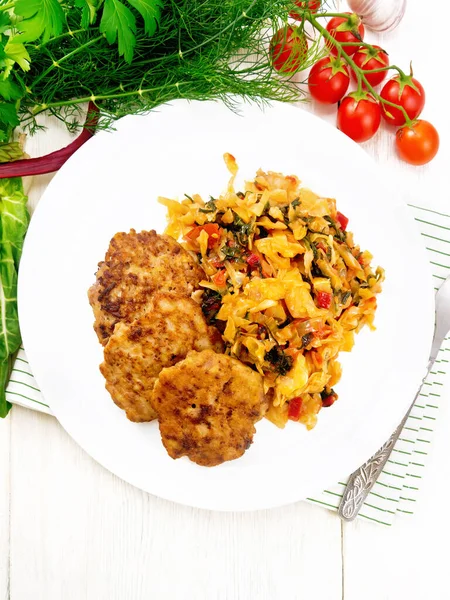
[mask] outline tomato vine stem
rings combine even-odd
[[[401,111],[405,119],[405,125],[411,126],[412,122],[403,106],[394,103],[381,97],[380,95],[369,82],[366,77],[364,69],[360,69],[352,58],[345,50],[344,45],[363,45],[358,43],[341,43],[334,38],[317,20],[318,16],[322,17],[327,16],[344,16],[343,14],[325,13],[320,13],[320,15],[314,15],[309,11],[305,10],[302,17],[307,20],[322,36],[327,41],[335,47],[340,55],[343,55],[345,60],[356,75],[358,83],[358,93],[362,90],[363,85],[373,96],[377,100],[384,105],[391,106]],[[397,66],[393,65],[382,69],[367,71],[372,73],[382,71],[389,69],[396,69],[400,74],[404,73]]]

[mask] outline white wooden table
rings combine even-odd
[[[249,514],[219,514],[191,509],[164,501],[137,490],[104,470],[71,440],[54,418],[16,407],[7,420],[0,420],[0,600],[314,600],[441,600],[448,600],[448,551],[437,542],[450,538],[450,514],[446,502],[450,496],[450,409],[450,385],[442,399],[434,445],[415,516],[401,518],[390,528],[365,522],[343,525],[334,513],[302,502],[282,508]],[[447,36],[424,22],[424,0],[410,0],[407,14],[399,30],[380,39],[369,33],[368,40],[383,42],[393,61],[406,69],[410,58],[428,94],[424,116],[440,128],[443,143],[439,157],[426,168],[413,168],[399,162],[394,156],[392,136],[385,129],[365,147],[382,164],[395,189],[408,189],[411,197],[450,212],[450,127],[434,57],[447,52]],[[34,156],[61,146],[65,134],[55,128],[31,141],[28,148]],[[51,176],[34,179],[31,191],[32,204],[37,201]],[[435,0],[433,7],[445,19],[446,0]],[[334,110],[319,111],[328,119],[334,120]],[[352,170],[343,160],[342,169]]]

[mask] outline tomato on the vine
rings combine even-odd
[[[326,28],[330,35],[343,46],[344,51],[349,55],[353,55],[358,49],[357,43],[363,40],[365,32],[365,29],[359,16],[353,13],[342,13],[349,16],[345,17],[333,17],[328,23]],[[328,39],[326,44],[330,49],[333,54],[337,55],[338,52],[336,47]],[[347,44],[356,44],[354,45],[345,45]]]
[[[350,83],[349,70],[346,64],[342,59],[332,56],[328,56],[318,61],[311,69],[308,79],[308,87],[312,97],[317,101],[328,104],[333,104],[338,102],[346,93]]]
[[[316,13],[321,6],[323,0],[295,0],[295,4],[302,10],[306,10],[307,9],[311,11],[311,13]],[[295,8],[293,11],[289,13],[289,16],[294,19],[301,21],[302,19],[300,12],[295,12]]]
[[[384,68],[389,66],[389,58],[386,52],[379,46],[375,45],[359,48],[353,57],[355,63],[363,72]],[[364,73],[365,76],[369,84],[374,87],[380,84],[386,76],[387,71],[384,71],[376,73]],[[357,80],[356,72],[352,71],[352,77]]]
[[[337,118],[337,125],[340,130],[356,142],[363,142],[368,140],[374,136],[380,126],[381,118],[381,111],[380,106],[372,96],[366,93],[352,93],[345,97],[339,106]]]
[[[423,87],[418,80],[413,77],[404,75],[398,75],[387,82],[381,90],[380,95],[383,99],[403,107],[411,120],[416,119],[421,113],[425,104],[425,92]],[[382,114],[385,120],[390,124],[397,126],[404,125],[406,121],[403,112],[398,108],[388,105],[382,105]]]
[[[303,32],[298,28],[294,28],[287,26],[278,30],[272,38],[270,45],[271,60],[274,68],[282,74],[290,74],[296,72],[300,68],[307,58],[308,48],[307,40]]]
[[[427,121],[423,120],[419,120],[414,122],[411,126],[406,125],[398,130],[396,134],[396,148],[401,159],[413,165],[424,165],[431,161],[436,155],[439,149],[440,142],[438,133],[435,127]]]

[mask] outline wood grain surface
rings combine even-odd
[[[54,418],[15,406],[9,418],[0,422],[0,600],[343,600],[448,600],[448,552],[441,550],[438,540],[450,537],[450,516],[445,502],[450,498],[450,415],[448,407],[450,392],[448,384],[442,400],[435,438],[415,516],[399,518],[391,528],[365,522],[342,525],[334,513],[302,502],[279,509],[252,513],[215,513],[182,507],[139,491],[104,470],[73,442]],[[407,66],[412,57],[417,76],[427,88],[428,98],[424,116],[439,126],[443,146],[437,159],[426,168],[411,168],[399,161],[394,153],[392,132],[384,129],[365,148],[384,167],[383,176],[389,178],[396,193],[450,212],[450,127],[433,57],[443,51],[448,41],[424,22],[425,10],[422,0],[409,0],[408,12],[399,29],[383,38],[369,33],[367,39],[388,48],[392,61]],[[28,152],[35,156],[67,143],[69,136],[59,125],[51,124],[49,130],[29,141]],[[34,207],[52,176],[36,177],[31,183],[30,202]],[[307,107],[333,123],[336,113],[311,105]],[[446,0],[438,0],[432,4],[445,17]],[[351,179],[351,164],[340,158]],[[417,283],[411,281],[411,290],[405,290],[405,302]]]

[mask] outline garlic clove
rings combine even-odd
[[[405,13],[406,9],[407,0],[347,0],[352,11],[358,14],[361,18],[364,24],[368,29],[379,32],[386,32],[394,30],[401,21]]]

